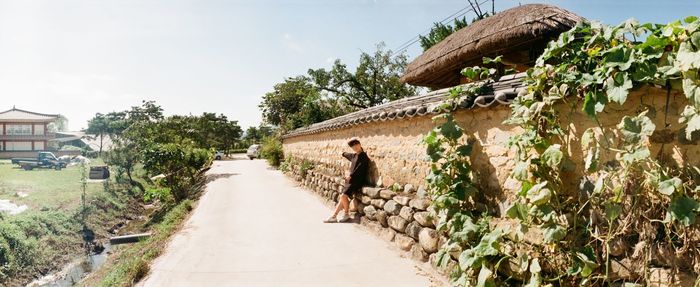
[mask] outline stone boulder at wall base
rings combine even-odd
[[[381,189],[379,192],[379,196],[384,199],[388,200],[393,198],[396,193],[394,191],[387,189]]]
[[[419,239],[419,233],[421,232],[422,228],[420,225],[415,222],[412,222],[407,225],[405,230],[405,234],[414,239],[417,240]]]
[[[414,212],[413,208],[407,206],[403,206],[401,209],[399,214],[400,216],[408,221],[412,221],[413,220]]]
[[[395,230],[402,233],[405,232],[406,227],[408,223],[407,221],[399,216],[390,216],[388,219],[388,225]]]
[[[375,220],[376,217],[375,216],[377,212],[376,208],[374,206],[370,205],[364,207],[363,211],[366,217],[370,219]]]
[[[399,215],[401,210],[402,206],[395,201],[393,200],[389,200],[384,204],[383,209],[386,211],[390,214],[395,215]]]
[[[410,251],[415,242],[415,240],[405,235],[398,233],[395,236],[394,240],[399,248],[405,251]]]
[[[439,234],[435,230],[428,228],[422,228],[419,233],[418,239],[421,246],[425,251],[429,253],[433,253],[438,250]]]
[[[407,196],[398,195],[393,197],[393,200],[404,206],[410,205],[409,204],[411,198]]]
[[[425,211],[430,205],[430,201],[429,199],[421,198],[415,198],[410,201],[409,205],[414,208],[418,210]]]
[[[375,219],[384,227],[388,227],[388,223],[387,214],[384,210],[378,210],[375,215]]]
[[[421,226],[428,227],[435,227],[433,220],[430,214],[430,212],[424,211],[420,212],[416,212],[413,217],[415,221],[418,222]]]
[[[372,199],[369,203],[379,209],[383,209],[385,204],[385,201],[382,199]]]
[[[377,199],[381,197],[379,195],[381,189],[379,188],[367,187],[362,188],[363,194],[364,194],[368,196],[373,199]]]

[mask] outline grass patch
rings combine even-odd
[[[58,171],[51,169],[37,169],[29,171],[25,171],[16,165],[12,165],[9,160],[0,160],[0,199],[6,199],[18,204],[25,204],[31,209],[53,209],[72,210],[76,208],[80,205],[80,197],[82,192],[80,179],[82,170],[80,166],[72,166]],[[88,196],[93,196],[98,193],[103,192],[104,188],[102,183],[89,182],[87,186],[87,190]],[[101,164],[101,160],[97,159],[90,164]],[[18,194],[26,195],[26,197],[19,196]]]
[[[140,213],[140,205],[135,203],[126,186],[117,183],[112,179],[106,183],[96,182],[89,182],[86,187],[87,217],[84,223],[80,215],[82,190],[80,181],[82,169],[78,166],[71,167],[58,171],[47,169],[27,171],[14,167],[9,161],[0,161],[0,199],[7,199],[19,205],[26,204],[30,209],[17,215],[0,214],[0,286],[22,286],[35,278],[58,270],[86,252],[81,231],[84,225],[93,231],[98,241],[103,241],[110,236],[108,230],[118,223],[122,223]],[[99,160],[92,163],[100,164]]]
[[[147,239],[132,245],[128,245],[118,248],[108,263],[80,283],[79,286],[132,286],[148,274],[150,263],[164,251],[165,247],[169,240],[170,236],[177,232],[181,224],[193,208],[193,201],[189,200],[185,200],[167,211],[152,228],[153,235]]]

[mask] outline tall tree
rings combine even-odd
[[[88,134],[94,135],[99,138],[99,154],[101,155],[103,150],[104,140],[105,135],[111,134],[109,119],[103,114],[97,113],[92,119],[88,121],[88,128],[84,131]]]
[[[372,54],[362,52],[358,65],[353,73],[349,72],[346,65],[337,59],[330,70],[322,69],[310,69],[308,73],[317,89],[330,93],[331,97],[340,100],[345,104],[358,109],[362,109],[374,106],[398,99],[418,94],[416,88],[400,82],[400,78],[404,71],[407,64],[407,57],[404,53],[396,55],[390,50],[385,50],[385,43],[378,43],[376,47],[376,51]]]
[[[263,118],[266,123],[278,126],[284,130],[289,130],[308,125],[338,116],[343,114],[342,108],[337,101],[328,98],[324,95],[313,85],[308,77],[302,76],[287,79],[282,83],[276,84],[273,91],[265,94],[263,100],[259,106],[263,114]]]

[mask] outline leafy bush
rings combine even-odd
[[[266,159],[271,166],[275,167],[279,167],[284,157],[283,152],[282,142],[279,138],[274,136],[270,136],[263,139],[261,147],[260,156]]]
[[[229,152],[231,154],[235,154],[246,153],[247,151],[247,149],[234,149]]]
[[[191,196],[191,189],[196,183],[201,174],[202,169],[210,165],[213,159],[213,152],[207,149],[195,148],[185,145],[169,143],[171,144],[158,144],[151,148],[144,151],[144,169],[151,175],[164,174],[163,182],[166,187],[170,189],[173,198],[177,203]]]

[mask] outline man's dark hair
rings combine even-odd
[[[348,146],[352,147],[353,146],[361,143],[360,142],[358,139],[350,139],[352,140],[348,141]]]

